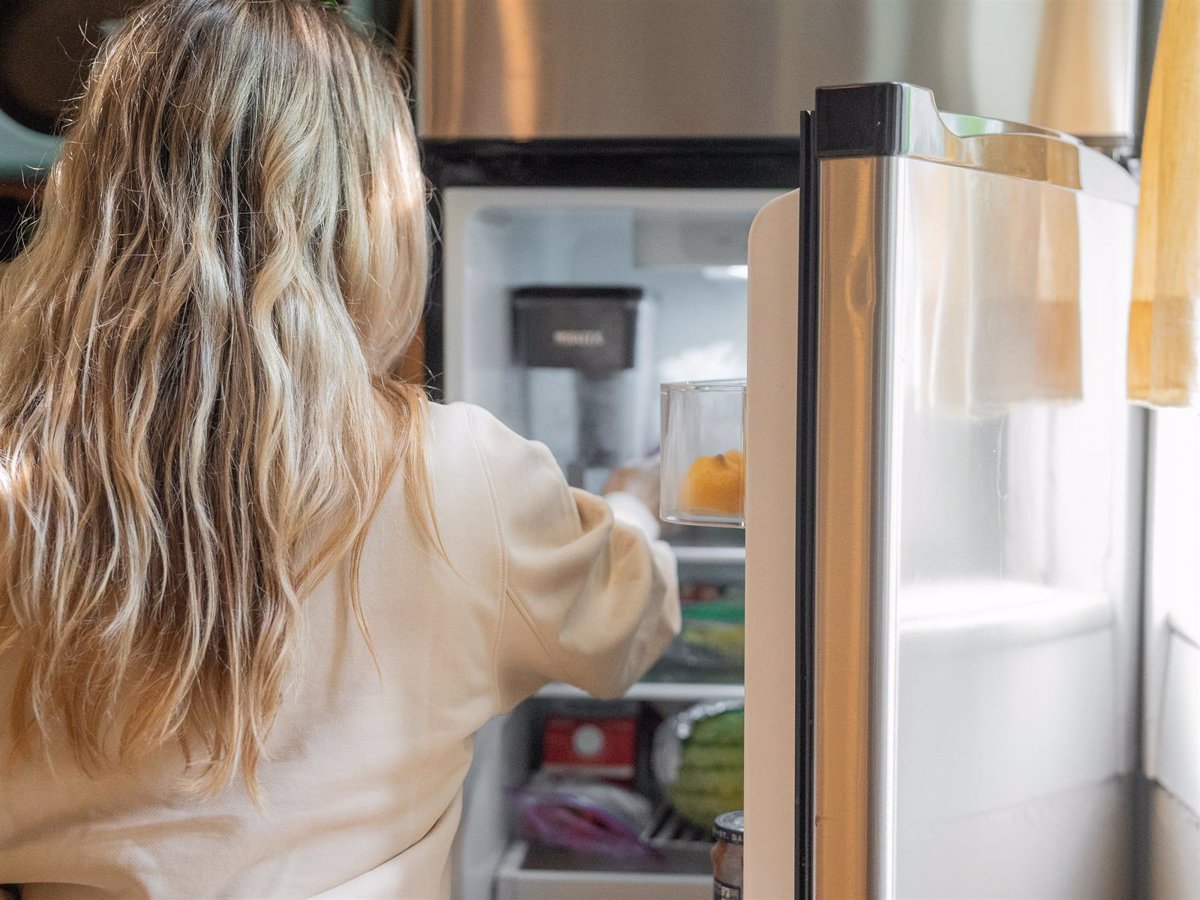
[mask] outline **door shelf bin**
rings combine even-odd
[[[497,874],[495,900],[602,900],[710,900],[712,893],[710,845],[699,843],[673,843],[662,848],[665,856],[661,862],[627,864],[601,856],[533,846],[518,841],[507,851]]]

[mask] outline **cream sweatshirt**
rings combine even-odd
[[[438,523],[449,565],[418,541],[399,484],[391,486],[369,531],[361,572],[362,599],[379,662],[378,673],[343,596],[344,570],[335,571],[305,604],[299,657],[259,775],[263,803],[256,808],[238,781],[207,800],[188,795],[180,786],[182,759],[174,749],[128,769],[91,777],[76,770],[67,753],[54,750],[54,770],[21,756],[11,765],[8,717],[0,714],[0,884],[21,885],[24,900],[97,900],[101,898],[446,898],[450,891],[449,860],[475,733],[490,717],[510,709],[549,681],[563,681],[604,697],[619,696],[645,672],[680,626],[675,564],[669,548],[643,534],[655,528],[628,498],[607,502],[569,487],[544,446],[521,439],[480,408],[456,404],[431,407],[428,454]],[[0,709],[7,712],[16,656],[0,656]]]

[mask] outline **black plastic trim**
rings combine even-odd
[[[476,186],[536,187],[753,188],[795,188],[798,139],[784,138],[742,139],[578,139],[515,141],[498,140],[422,141],[426,175],[437,188]]]
[[[795,736],[796,755],[795,786],[796,872],[795,897],[815,900],[814,859],[814,831],[815,827],[813,730],[814,726],[814,679],[816,584],[817,425],[819,330],[819,168],[815,151],[820,139],[820,118],[805,112],[801,124],[802,145],[800,198],[797,375],[796,499],[795,552],[796,645]]]
[[[880,156],[899,155],[902,151],[904,85],[890,82],[817,88],[816,93],[816,157],[821,158]]]
[[[642,299],[645,294],[644,288],[634,286],[582,285],[530,285],[517,288],[512,291],[513,300],[528,299],[584,299],[625,301]]]
[[[429,224],[432,240],[425,310],[423,318],[423,341],[425,386],[431,399],[439,401],[444,399],[445,384],[444,361],[444,306],[443,267],[444,254],[440,237],[443,230],[441,192],[436,190],[431,191],[427,205]]]

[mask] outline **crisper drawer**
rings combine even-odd
[[[496,878],[496,900],[672,900],[711,900],[712,882],[708,845],[671,846],[664,849],[664,858],[652,868],[566,851],[534,847],[518,841],[506,854]]]

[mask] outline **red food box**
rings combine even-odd
[[[629,784],[634,778],[637,755],[637,720],[631,716],[590,717],[551,715],[546,718],[543,736],[543,770],[550,773],[589,776]]]

